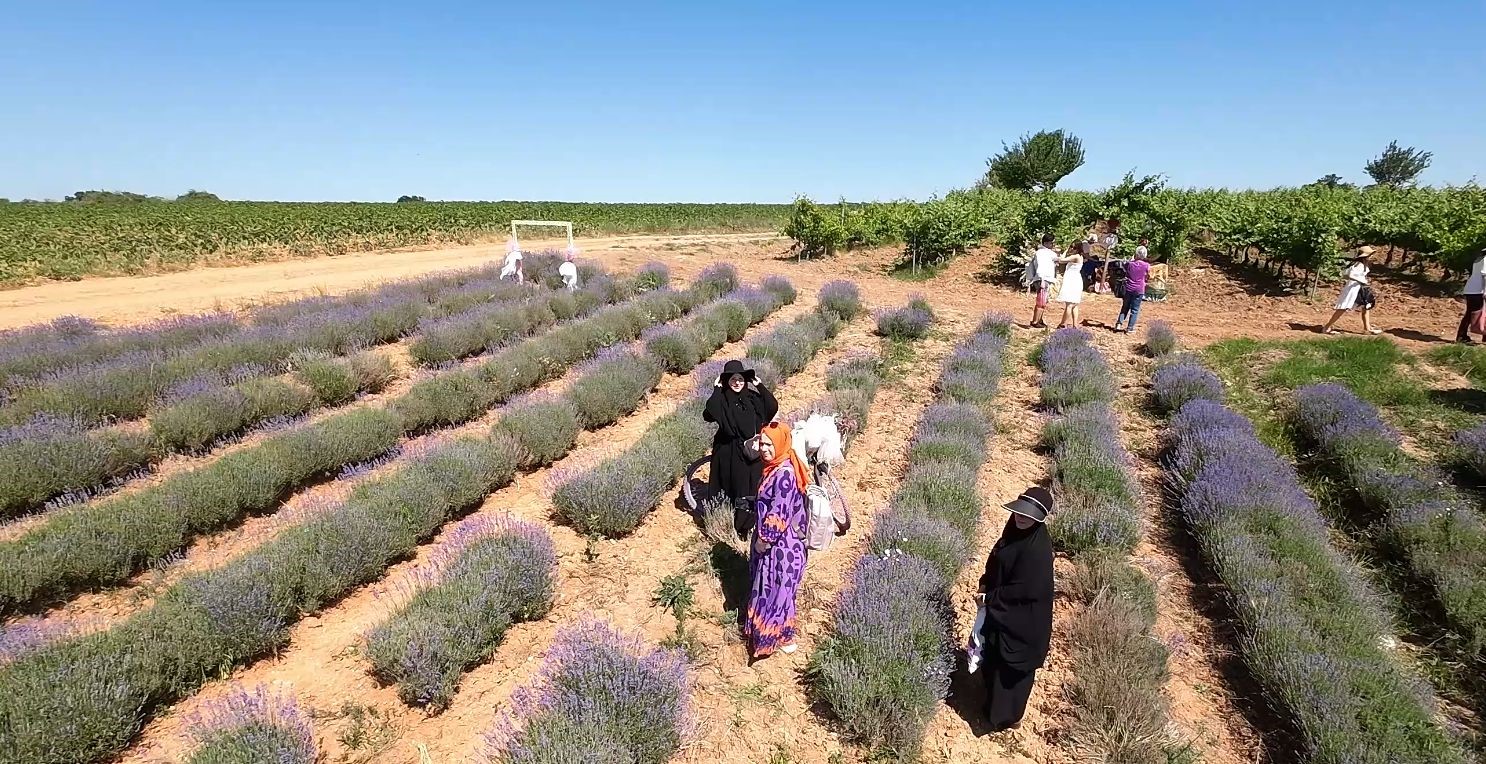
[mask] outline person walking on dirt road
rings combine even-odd
[[[1337,334],[1334,326],[1344,314],[1355,308],[1360,310],[1364,333],[1374,335],[1382,334],[1381,330],[1371,327],[1370,312],[1376,301],[1368,281],[1369,269],[1368,262],[1375,249],[1370,246],[1362,246],[1352,259],[1344,274],[1346,280],[1334,309],[1334,313],[1321,330],[1323,334]]]
[[[1150,266],[1147,260],[1148,256],[1147,241],[1144,237],[1136,251],[1135,259],[1126,266],[1126,271],[1122,307],[1114,327],[1116,332],[1134,333],[1144,297]]]
[[[1058,253],[1052,248],[1056,238],[1051,234],[1045,234],[1041,240],[1041,246],[1036,250],[1030,263],[1031,278],[1030,285],[1036,295],[1032,320],[1030,324],[1031,328],[1047,328],[1043,315],[1047,307],[1049,293],[1057,277]]]

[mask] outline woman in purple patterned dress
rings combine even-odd
[[[766,657],[777,649],[787,653],[795,652],[796,595],[803,576],[806,560],[805,536],[808,519],[805,497],[806,478],[804,468],[793,455],[790,429],[774,421],[761,430],[761,454],[766,467],[757,498],[757,522],[750,554],[751,588],[743,631],[755,659]]]

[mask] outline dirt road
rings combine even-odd
[[[448,248],[405,249],[234,266],[210,267],[153,276],[92,278],[77,282],[51,283],[0,292],[0,329],[10,329],[67,315],[85,316],[111,324],[134,323],[170,315],[195,313],[215,309],[234,309],[268,301],[279,301],[304,295],[343,293],[366,285],[403,279],[441,270],[478,266],[505,255],[503,238],[482,244]],[[585,255],[607,254],[629,250],[657,251],[686,246],[757,243],[778,238],[772,234],[653,235],[580,238],[576,244]],[[522,241],[525,249],[561,248],[567,240]]]

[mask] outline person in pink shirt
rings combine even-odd
[[[1148,239],[1142,238],[1136,252],[1135,259],[1126,266],[1126,282],[1121,310],[1114,327],[1115,331],[1134,333],[1138,316],[1143,302],[1150,268],[1148,261]]]

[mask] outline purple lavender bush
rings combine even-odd
[[[765,291],[774,295],[778,302],[783,305],[793,304],[797,298],[797,290],[786,276],[779,275],[771,275],[764,278],[760,283],[760,287]]]
[[[606,624],[589,621],[560,632],[533,683],[518,690],[486,736],[486,745],[480,760],[492,764],[557,764],[593,760],[599,751],[603,761],[661,764],[672,759],[693,728],[690,695],[693,681],[684,654],[674,649],[652,649],[637,637],[617,632]]]
[[[1158,411],[1165,413],[1174,412],[1191,400],[1203,399],[1221,402],[1225,396],[1222,381],[1209,370],[1195,363],[1183,363],[1164,366],[1156,370],[1152,380],[1152,399]]]
[[[1465,466],[1478,477],[1486,479],[1486,423],[1457,433],[1454,440],[1458,461]]]
[[[554,476],[552,499],[558,517],[580,533],[615,538],[631,534],[659,503],[662,497],[681,477],[686,468],[709,448],[714,426],[703,421],[701,400],[693,400],[655,422],[630,449],[581,472],[567,472]]]
[[[1158,319],[1150,322],[1147,327],[1144,347],[1148,355],[1155,357],[1161,357],[1174,351],[1178,344],[1178,338],[1176,333],[1169,323]]]
[[[952,618],[945,579],[931,563],[908,554],[895,553],[885,557],[868,556],[858,565],[836,605],[831,634],[812,655],[808,672],[813,696],[829,706],[849,735],[871,746],[883,748],[905,758],[918,752],[925,728],[948,691],[954,660],[949,634]]]
[[[668,286],[670,282],[670,270],[664,263],[652,261],[643,265],[636,271],[635,282],[637,291],[644,292],[657,290]]]
[[[224,697],[208,701],[204,710],[191,718],[188,724],[190,735],[198,744],[187,760],[187,764],[242,764],[246,762],[272,762],[276,764],[314,764],[318,757],[313,727],[309,717],[291,696],[274,693],[265,686],[248,689],[238,686]]]
[[[427,584],[386,621],[366,634],[366,654],[378,679],[396,685],[402,701],[439,710],[447,706],[463,673],[490,655],[512,623],[540,618],[550,611],[555,590],[556,556],[550,536],[537,525],[481,516],[455,528],[434,552],[427,566],[417,574]]]
[[[270,438],[256,448],[231,453],[203,467],[183,473],[148,489],[60,511],[47,523],[13,540],[0,543],[0,564],[8,574],[0,579],[0,613],[55,595],[85,587],[121,582],[138,570],[183,548],[197,534],[215,530],[248,514],[273,508],[291,487],[379,455],[396,446],[402,434],[395,416],[383,411],[364,408],[332,417],[300,430],[292,430]]]
[[[26,424],[0,430],[0,520],[40,509],[48,500],[72,492],[86,491],[123,477],[154,462],[159,457],[148,433],[119,429],[89,430],[76,421],[43,415]]]
[[[570,452],[583,428],[576,408],[570,400],[538,391],[513,400],[502,410],[495,429],[506,433],[522,448],[522,467],[528,469],[550,465]]]
[[[888,339],[900,341],[918,340],[927,337],[934,322],[933,312],[909,305],[901,308],[878,312],[876,319],[876,333],[880,336]]]
[[[719,262],[706,267],[697,277],[694,287],[703,291],[712,297],[721,296],[738,288],[741,283],[736,268],[729,263]]]
[[[1259,441],[1251,424],[1216,402],[1196,399],[1172,417],[1164,466],[1170,494],[1197,540],[1205,558],[1226,587],[1228,603],[1241,626],[1240,654],[1277,712],[1293,725],[1302,747],[1302,759],[1309,762],[1464,762],[1464,756],[1434,720],[1434,705],[1428,689],[1380,646],[1392,628],[1376,597],[1368,589],[1361,573],[1330,544],[1326,524],[1301,486],[1293,467]]]
[[[1038,363],[1043,373],[1041,385],[1041,400],[1045,405],[1057,409],[1099,401],[1108,402],[1113,400],[1115,393],[1112,374],[1099,351],[1090,344],[1090,335],[1084,330],[1071,327],[1055,331],[1044,344],[1038,356]]]
[[[863,303],[860,291],[854,283],[844,280],[837,280],[825,284],[818,293],[818,301],[819,309],[834,314],[840,321],[850,321],[863,311]]]
[[[977,490],[977,473],[986,456],[986,442],[992,428],[986,412],[1002,370],[1007,331],[1005,323],[988,320],[946,360],[939,383],[940,401],[925,411],[914,434],[909,473],[869,540],[870,554],[862,559],[835,608],[833,631],[812,658],[808,675],[813,697],[827,705],[852,737],[905,758],[918,752],[927,723],[947,693],[953,661],[948,587],[971,553],[983,501]]]

